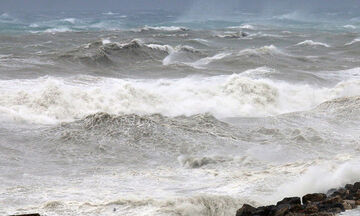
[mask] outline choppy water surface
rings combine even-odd
[[[338,16],[325,14],[323,19],[301,19],[297,12],[259,19],[255,14],[239,14],[233,19],[202,21],[164,12],[145,13],[85,12],[84,13],[34,14],[2,13],[0,20],[0,214],[36,212],[46,215],[233,215],[243,202],[260,205],[273,203],[284,196],[303,195],[308,192],[320,192],[358,180],[360,176],[360,30],[360,23],[357,15]]]

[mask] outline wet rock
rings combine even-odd
[[[298,213],[290,212],[285,215],[286,216],[306,216],[305,213]]]
[[[274,216],[285,216],[289,211],[291,207],[291,205],[289,204],[278,204],[280,205],[276,205],[271,211],[269,215]]]
[[[298,204],[294,205],[293,204],[289,211],[293,213],[303,213],[305,209],[305,206]]]
[[[356,182],[353,186],[354,186],[354,189],[359,190],[360,190],[360,182]]]
[[[346,184],[345,187],[345,189],[350,190],[348,191],[353,191],[354,189],[354,185],[350,184]]]
[[[39,216],[41,215],[37,213],[34,213],[30,214],[25,214],[13,215],[9,215],[12,216]]]
[[[277,205],[285,204],[294,205],[300,204],[301,206],[301,201],[300,197],[289,197],[285,198],[282,200],[278,202],[277,201]]]
[[[269,205],[271,206],[262,206],[257,208],[253,213],[253,215],[262,216],[266,216],[270,215],[271,210],[276,206],[272,205]]]
[[[354,200],[344,200],[343,203],[342,203],[345,209],[345,210],[349,210],[357,207],[356,206],[356,205]]]
[[[339,213],[343,212],[343,210],[339,208],[332,208],[331,210],[330,208],[328,212],[331,212],[335,214],[339,214]]]
[[[343,200],[342,199],[340,196],[336,196],[334,197],[330,197],[326,199],[321,203],[325,204],[331,204],[342,203]]]
[[[335,216],[335,214],[334,213],[326,212],[320,212],[318,213],[308,215],[311,216]]]
[[[304,211],[306,214],[310,214],[317,213],[319,210],[317,206],[318,205],[312,204],[308,205],[307,205]]]
[[[319,202],[325,200],[327,198],[326,194],[320,193],[314,193],[312,194],[308,194],[302,197],[303,204],[305,204],[315,202]]]
[[[329,190],[328,190],[326,194],[328,195],[326,196],[329,196],[333,194],[336,190],[337,189],[333,188]]]
[[[247,204],[245,204],[241,207],[243,208],[241,208],[237,211],[236,216],[251,216],[253,215],[252,213],[257,209],[252,206]]]
[[[236,215],[239,216],[333,216],[337,215],[343,211],[353,209],[360,205],[360,182],[358,182],[353,185],[348,184],[343,188],[329,190],[327,194],[319,193],[307,194],[302,197],[303,204],[301,204],[301,199],[298,197],[287,197],[280,201],[274,206],[264,206],[256,208],[248,205],[244,205],[241,209],[239,209]]]
[[[351,193],[350,192],[350,191],[344,188],[341,188],[337,190],[331,194],[332,197],[339,196],[344,198]]]
[[[249,33],[245,32],[241,32],[241,36],[244,37],[250,36],[249,35]]]

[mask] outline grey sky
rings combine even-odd
[[[360,0],[305,0],[301,1],[297,0],[0,0],[0,11],[17,10],[17,11],[32,10],[121,10],[125,11],[130,10],[150,10],[159,9],[175,11],[186,11],[190,9],[200,10],[212,12],[240,9],[244,9],[262,11],[270,11],[280,9],[285,9],[313,10],[323,8],[342,10],[357,8],[360,6]]]

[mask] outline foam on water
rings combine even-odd
[[[354,39],[354,40],[350,42],[345,44],[347,46],[352,45],[356,43],[360,42],[360,38],[358,38]]]
[[[257,48],[252,48],[241,50],[238,55],[279,55],[279,54],[283,55],[284,53],[279,49],[276,46],[272,45],[267,45],[269,46],[265,46]]]
[[[302,42],[301,42],[295,45],[298,46],[321,46],[329,48],[331,46],[325,43],[319,42],[315,42],[311,40],[306,40]]]
[[[360,80],[350,80],[344,81],[331,88],[322,88],[305,85],[295,85],[282,82],[276,82],[266,79],[252,79],[240,74],[206,78],[200,78],[192,77],[177,79],[143,80],[115,79],[95,77],[68,79],[63,78],[47,77],[31,80],[17,80],[1,81],[0,101],[1,113],[16,119],[23,119],[40,123],[51,123],[61,121],[71,121],[77,118],[81,118],[89,114],[97,112],[105,112],[117,114],[124,113],[137,113],[144,114],[159,113],[170,116],[189,115],[208,112],[218,117],[243,116],[264,116],[275,115],[294,111],[310,109],[316,105],[333,98],[356,95],[360,90]]]
[[[177,215],[222,216],[233,215],[244,202],[257,206],[275,203],[284,196],[301,195],[310,192],[320,192],[359,180],[360,82],[357,19],[320,19],[298,12],[286,11],[279,16],[242,13],[213,17],[200,5],[198,19],[178,19],[181,15],[159,11],[135,12],[127,11],[127,17],[118,12],[77,12],[24,14],[15,12],[0,15],[0,173],[1,215],[8,215],[35,212],[45,215]]]

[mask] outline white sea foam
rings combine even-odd
[[[248,24],[244,24],[239,26],[235,26],[227,27],[230,29],[242,29],[255,30],[256,28],[252,25]]]
[[[0,113],[6,116],[11,116],[15,119],[23,119],[34,122],[47,123],[55,123],[59,121],[70,121],[97,112],[104,112],[116,114],[132,113],[143,114],[159,113],[170,116],[189,115],[208,112],[218,117],[249,116],[266,116],[301,110],[309,109],[327,100],[339,97],[357,95],[360,90],[360,80],[343,81],[332,88],[318,88],[307,85],[296,85],[264,79],[253,79],[236,74],[228,76],[218,76],[207,78],[199,78],[193,77],[178,79],[146,80],[128,80],[104,78],[90,78],[91,83],[79,84],[85,82],[80,78],[69,79],[61,78],[47,77],[31,80],[1,80],[0,99]]]
[[[217,54],[211,57],[206,57],[196,61],[197,62],[189,63],[189,65],[199,69],[204,68],[204,66],[205,66],[212,62],[216,60],[219,60],[224,58],[232,54],[230,53],[221,53]]]
[[[311,40],[306,40],[302,42],[301,42],[295,45],[298,46],[321,46],[329,48],[331,46],[325,43],[319,42],[315,42]]]
[[[188,29],[184,27],[174,26],[154,26],[156,27],[150,26],[146,26],[141,29],[143,31],[153,30],[160,31],[166,31],[170,32],[177,31],[187,31]]]
[[[184,64],[189,64],[193,62],[193,59],[187,54],[190,53],[196,53],[199,51],[194,48],[190,46],[184,45],[179,45],[173,48],[171,46],[167,46],[169,53],[169,55],[163,59],[162,63],[164,65],[179,64],[177,63]]]
[[[356,29],[356,26],[352,25],[345,25],[342,27],[349,29]]]
[[[146,46],[152,49],[164,51],[169,53],[174,51],[174,48],[172,46],[168,45],[151,44],[150,44],[146,45]]]
[[[326,193],[329,189],[341,187],[349,183],[353,183],[359,180],[360,176],[360,161],[356,160],[350,160],[346,162],[340,162],[340,165],[336,164],[336,157],[335,160],[330,162],[326,165],[322,165],[312,166],[308,169],[303,174],[299,174],[295,181],[291,181],[279,187],[279,191],[275,194],[279,198],[283,196],[302,196],[308,193],[313,193],[317,192]]]
[[[282,51],[275,46],[273,45],[267,45],[269,46],[265,46],[258,48],[252,48],[241,50],[238,55],[268,55],[285,54]]]
[[[103,45],[110,44],[112,42],[108,39],[103,39],[102,42]]]
[[[38,24],[34,23],[32,24],[30,24],[29,27],[34,28],[38,28],[40,26]]]
[[[78,21],[74,18],[65,18],[67,19],[63,19],[62,21],[67,22],[71,24],[75,24],[76,21]]]
[[[66,27],[57,27],[59,28],[54,28],[48,29],[43,32],[47,33],[55,33],[68,32],[72,31],[70,28]]]
[[[360,42],[360,38],[358,38],[354,39],[354,40],[350,42],[345,44],[347,46]]]

